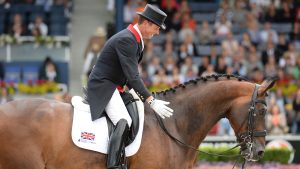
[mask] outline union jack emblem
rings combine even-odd
[[[86,140],[94,141],[95,138],[95,134],[93,133],[85,132],[81,132],[81,139]]]

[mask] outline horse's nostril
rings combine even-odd
[[[258,156],[260,156],[261,157],[264,153],[264,151],[258,151]]]

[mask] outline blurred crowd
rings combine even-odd
[[[19,37],[24,36],[34,36],[40,40],[44,37],[48,36],[63,35],[67,35],[66,28],[72,12],[73,2],[72,0],[0,0],[0,35],[9,35],[7,36],[13,39],[10,41],[18,40]]]
[[[124,18],[125,26],[131,23],[136,23],[136,12],[142,10],[145,5],[149,3],[156,5],[169,15],[166,21],[167,30],[161,32],[159,36],[145,42],[144,58],[140,68],[140,72],[147,86],[154,91],[158,91],[166,89],[195,78],[199,76],[205,76],[217,73],[224,74],[233,74],[245,77],[251,81],[256,83],[260,83],[267,77],[277,76],[278,80],[274,89],[270,92],[269,103],[269,111],[266,117],[266,125],[269,133],[273,134],[300,133],[300,12],[300,3],[296,0],[232,0],[210,1],[164,0],[127,0],[124,7]],[[212,129],[211,134],[234,134],[227,120],[223,119]],[[193,6],[208,3],[217,3],[218,8],[213,11],[198,11],[193,9]],[[208,16],[214,15],[213,20]],[[108,7],[111,7],[109,0]],[[107,10],[114,10],[112,7]]]

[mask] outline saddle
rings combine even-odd
[[[139,126],[139,117],[138,110],[136,102],[137,100],[128,92],[124,92],[119,94],[121,95],[121,96],[129,114],[132,120],[132,122],[131,126],[129,130],[128,138],[126,142],[126,146],[133,142],[138,132]],[[108,128],[108,132],[111,137],[114,127],[114,125],[104,110],[103,116],[105,116],[107,121]],[[83,91],[83,103],[88,104],[87,94],[87,90],[84,86]]]

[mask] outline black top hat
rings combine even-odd
[[[165,31],[166,27],[164,23],[165,20],[167,16],[165,13],[158,8],[152,5],[148,4],[147,4],[143,12],[138,12],[136,13],[142,16],[159,26],[163,29],[164,29]]]

